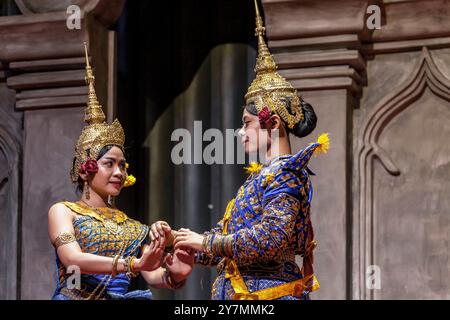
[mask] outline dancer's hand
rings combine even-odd
[[[167,222],[163,221],[157,221],[150,226],[149,235],[150,239],[152,242],[157,240],[160,241],[160,237],[164,237],[168,238],[169,236],[171,239],[171,228]]]
[[[142,256],[136,259],[133,266],[134,267],[134,271],[138,272],[143,271],[152,271],[160,267],[162,262],[163,252],[164,254],[165,236],[160,237],[160,241],[153,241],[148,245],[143,245]],[[161,243],[164,245],[160,246],[160,244]]]
[[[188,248],[200,251],[202,251],[202,243],[205,235],[201,235],[188,229],[183,228],[179,230],[178,229],[174,242],[174,247],[175,249],[184,248],[182,249]]]
[[[175,282],[180,282],[187,278],[193,270],[194,258],[194,250],[188,250],[176,249],[173,254],[171,253],[167,254],[164,261],[168,270],[170,271],[172,277]]]

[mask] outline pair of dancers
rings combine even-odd
[[[82,194],[78,202],[59,202],[49,209],[49,237],[55,248],[58,279],[53,299],[152,299],[151,290],[129,291],[130,280],[140,274],[151,287],[177,289],[184,285],[195,264],[217,267],[218,275],[212,287],[212,299],[285,299],[290,300],[309,299],[309,293],[320,288],[312,268],[315,241],[310,217],[312,188],[307,165],[313,154],[327,151],[329,143],[327,134],[321,135],[318,140],[293,155],[288,134],[304,137],[315,129],[317,118],[311,105],[302,100],[290,83],[278,74],[276,64],[265,43],[263,23],[256,6],[256,34],[258,38],[258,56],[255,69],[257,75],[246,93],[240,134],[246,153],[264,152],[267,160],[264,164],[252,163],[248,169],[249,176],[228,205],[223,218],[214,228],[201,234],[184,228],[174,231],[165,221],[158,221],[149,226],[129,218],[125,213],[117,209],[111,199],[119,195],[122,188],[132,185],[136,179],[129,174],[124,152],[125,134],[117,119],[111,124],[106,124],[104,114],[95,94],[93,73],[88,61],[86,66],[89,98],[85,114],[86,124],[76,144],[71,179]],[[303,255],[303,267],[299,267],[294,259],[296,255]]]

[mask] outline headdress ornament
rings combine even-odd
[[[95,79],[92,68],[89,62],[86,42],[84,43],[86,60],[86,75],[85,79],[88,86],[88,100],[84,118],[86,124],[82,132],[75,145],[75,157],[71,173],[71,179],[75,184],[78,180],[78,176],[80,169],[85,162],[90,159],[96,159],[102,148],[108,145],[115,145],[123,149],[125,138],[124,130],[116,118],[110,126],[105,120],[105,115],[97,98],[94,85]]]
[[[264,40],[265,29],[258,7],[257,0],[254,0],[256,11],[256,35],[258,38],[258,55],[255,68],[256,76],[247,91],[245,98],[247,104],[251,102],[255,103],[258,113],[267,107],[270,111],[279,115],[285,122],[289,129],[293,129],[296,124],[304,119],[301,107],[300,102],[296,89],[277,72],[277,66]],[[287,109],[288,99],[290,102],[290,110]]]

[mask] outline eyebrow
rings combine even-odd
[[[113,157],[104,157],[103,159],[114,161],[117,161],[117,159]],[[122,159],[120,160],[118,161],[120,162],[126,162],[126,159]]]

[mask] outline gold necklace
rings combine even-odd
[[[82,200],[79,200],[84,203],[88,208],[101,216],[102,216],[103,220],[102,222],[105,228],[115,236],[124,234],[123,233],[123,227],[117,222],[115,218],[117,209],[112,209],[107,207],[103,208],[98,208],[91,206]],[[110,214],[111,218],[107,216]]]

